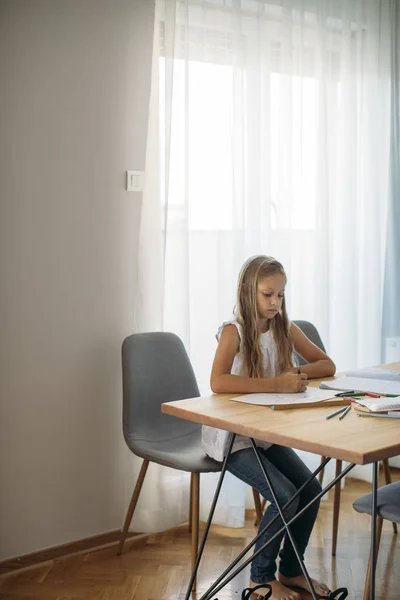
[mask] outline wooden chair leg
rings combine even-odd
[[[341,481],[338,481],[334,488],[334,497],[333,518],[332,541],[332,556],[336,556],[337,539],[339,520],[340,501],[341,485]],[[337,459],[336,461],[335,478],[341,473],[342,467],[342,461]]]
[[[325,467],[319,472],[318,479],[320,484],[322,485],[323,481],[324,471]],[[322,464],[326,458],[325,456],[321,456],[321,459],[320,464]]]
[[[389,484],[392,483],[391,475],[390,470],[388,459],[384,459],[383,462],[383,466],[385,478],[385,484]],[[397,534],[398,529],[397,528],[397,523],[393,522],[392,524],[394,533]]]
[[[263,512],[262,509],[261,505],[260,496],[258,492],[255,488],[252,488],[254,502],[256,514],[256,518],[253,525],[257,526],[259,525],[262,517]]]
[[[120,555],[122,552],[124,544],[132,519],[140,493],[147,470],[149,464],[149,460],[144,459],[142,465],[135,487],[132,496],[128,510],[126,516],[123,528],[121,535],[119,546],[117,551],[117,555]]]
[[[190,485],[190,489],[189,506],[189,524],[188,529],[190,534],[192,531],[193,520],[192,505],[192,495],[193,491],[192,488],[193,478],[191,473]]]
[[[370,587],[371,565],[371,552],[370,552],[367,570],[364,592],[363,600],[370,600]],[[378,555],[380,543],[382,528],[383,523],[383,519],[377,516],[376,540],[376,560],[378,560]]]
[[[200,473],[191,473],[191,487],[190,485],[191,492],[191,513],[192,517],[191,556],[192,572],[197,558],[198,551],[199,533],[199,503],[200,481]],[[192,591],[196,590],[196,577],[193,582]]]

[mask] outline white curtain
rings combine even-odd
[[[189,353],[203,394],[209,393],[209,375],[216,346],[215,334],[219,325],[232,314],[238,270],[248,256],[259,253],[272,255],[282,262],[288,275],[287,301],[290,318],[313,321],[339,370],[381,363],[383,290],[388,208],[390,204],[390,143],[393,114],[393,44],[398,31],[393,25],[396,2],[384,0],[158,0],[156,14],[151,111],[141,229],[136,330],[171,330],[181,337]],[[243,520],[243,487],[231,477],[225,487],[220,522],[240,525]],[[163,479],[164,469],[157,468],[158,486]],[[318,462],[318,456],[306,460]]]
[[[400,3],[393,0],[393,9],[391,13],[391,23],[392,29],[391,42],[391,104],[390,151],[389,182],[389,203],[386,217],[387,221],[386,258],[385,273],[382,331],[382,353],[386,362],[400,361],[400,312],[399,308],[400,292],[400,203]],[[390,460],[393,465],[400,469],[400,455]]]

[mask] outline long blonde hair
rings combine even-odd
[[[257,300],[257,287],[260,279],[277,274],[286,275],[282,265],[272,257],[259,255],[252,257],[246,261],[240,272],[238,281],[237,300],[235,312],[243,331],[243,347],[244,359],[249,377],[260,378],[264,376],[263,369],[262,353],[260,345],[260,337],[261,333],[258,323]],[[290,326],[285,303],[285,298],[283,298],[281,311],[274,318],[269,321],[270,327],[278,349],[278,367],[281,372],[287,368],[293,367],[293,345],[289,333]]]

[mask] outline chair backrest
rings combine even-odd
[[[377,493],[377,512],[380,517],[384,519],[389,520],[395,523],[400,523],[400,481],[397,481],[378,488]],[[372,515],[372,493],[367,493],[353,502],[353,508],[358,512]]]
[[[307,321],[301,320],[294,320],[293,322],[297,325],[310,340],[323,351],[325,352],[325,348],[320,336],[315,326],[311,323]],[[299,365],[303,365],[307,364],[305,360],[296,353],[296,357]]]
[[[199,424],[162,414],[160,406],[165,402],[200,396],[193,369],[183,344],[179,337],[174,334],[165,332],[132,334],[124,340],[122,347],[123,401],[123,430],[125,439],[129,447],[136,440],[141,440],[158,442],[186,435],[200,428]]]

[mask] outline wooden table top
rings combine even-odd
[[[326,421],[325,416],[335,410],[333,406],[291,409],[275,411],[268,407],[231,401],[230,399],[241,394],[214,394],[208,397],[192,398],[162,404],[162,412],[174,416],[273,443],[363,465],[400,454],[400,419],[387,419],[359,418],[353,408],[344,419],[333,418]],[[400,362],[380,366],[384,368],[400,370]],[[326,378],[319,380],[311,380],[309,384],[317,388],[321,381],[328,381],[335,378]]]

